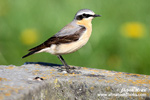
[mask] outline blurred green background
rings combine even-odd
[[[93,25],[93,30],[92,35],[88,43],[81,49],[74,53],[63,56],[68,64],[78,66],[97,68],[111,70],[127,72],[142,74],[150,74],[150,25],[150,0],[58,0],[0,0],[0,65],[8,65],[12,64],[17,65],[21,65],[25,62],[45,62],[61,64],[59,60],[56,56],[46,53],[42,53],[33,55],[24,59],[20,58],[27,53],[27,50],[43,42],[52,36],[67,24],[72,21],[76,12],[81,9],[86,8],[93,10],[97,14],[103,15],[102,17],[94,19],[92,23]]]

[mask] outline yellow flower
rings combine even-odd
[[[124,36],[131,38],[142,38],[144,36],[145,32],[145,26],[142,24],[138,22],[129,22],[125,24],[121,27],[121,32],[122,32]]]
[[[21,34],[21,40],[24,44],[29,45],[31,45],[37,42],[38,38],[38,34],[36,30],[34,29],[25,29],[27,30],[23,30]]]

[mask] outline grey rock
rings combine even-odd
[[[60,72],[59,71],[61,65],[58,65],[46,63],[26,63],[25,65],[19,66],[10,65],[8,66],[1,65],[0,68],[0,100],[150,100],[150,76],[146,75],[135,74],[129,73],[110,71],[106,70],[89,68],[81,67],[76,67],[75,71],[80,72],[79,74],[69,74],[64,71]]]

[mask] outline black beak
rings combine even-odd
[[[92,16],[94,17],[101,17],[101,15],[99,15],[95,14],[95,15]]]

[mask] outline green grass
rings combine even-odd
[[[93,30],[92,35],[88,43],[82,48],[76,52],[68,55],[63,55],[68,64],[72,65],[112,70],[128,72],[143,74],[149,74],[150,70],[150,36],[149,32],[150,22],[150,16],[149,7],[150,1],[146,0],[135,0],[137,1],[129,0],[68,0],[56,1],[48,0],[0,0],[0,65],[10,65],[8,64],[21,65],[26,61],[39,62],[37,61],[44,62],[57,63],[61,63],[57,57],[53,55],[46,53],[42,53],[33,55],[24,59],[20,58],[27,53],[27,50],[41,43],[57,32],[67,24],[72,21],[76,12],[80,9],[87,8],[92,10],[96,13],[102,15],[102,17],[94,19],[92,23],[93,25]],[[127,23],[137,22],[143,24],[145,32],[142,34],[146,34],[141,38],[137,38],[127,37],[121,34],[121,27]],[[38,31],[38,35],[39,37],[38,41],[33,44],[29,45],[24,44],[20,38],[22,33],[25,29],[34,29]]]

